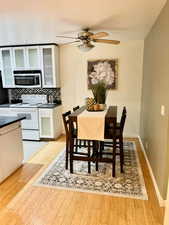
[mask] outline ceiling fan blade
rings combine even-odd
[[[75,39],[79,39],[75,37],[62,36],[57,36],[55,37],[62,38]]]
[[[120,41],[116,40],[112,40],[98,39],[94,39],[91,41],[101,43],[116,44],[114,45],[120,44]]]
[[[63,46],[75,43],[79,42],[81,41],[74,41],[73,42],[63,43],[65,44],[60,44],[58,45]]]
[[[90,39],[95,39],[105,37],[109,35],[107,32],[99,32],[90,36]]]

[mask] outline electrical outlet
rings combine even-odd
[[[161,105],[161,116],[165,116],[165,106],[163,105]]]

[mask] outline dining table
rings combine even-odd
[[[109,162],[113,160],[109,158],[102,158],[96,157],[93,155],[90,157],[77,156],[73,154],[74,148],[74,139],[73,132],[70,132],[69,141],[70,160],[70,173],[73,173],[73,160],[78,160],[89,161],[94,162],[92,161],[96,160],[99,162]],[[105,109],[104,124],[104,133],[106,136],[106,132],[107,126],[108,128],[111,123],[114,126],[112,127],[116,127],[117,121],[117,106],[109,106]],[[77,110],[69,115],[69,130],[72,131],[73,131],[75,122],[76,123],[78,127],[78,116],[79,116],[84,113],[87,109],[86,106],[82,106]],[[113,144],[113,157],[115,160],[116,139],[115,134],[116,130],[114,128],[113,131],[114,132],[112,136]],[[95,148],[98,148],[98,140],[93,140],[95,139],[91,140],[95,143]],[[112,172],[114,175],[115,173],[115,163],[113,163]],[[94,115],[93,117],[92,116],[93,120],[95,119]],[[93,112],[90,112],[91,116]],[[99,113],[98,111],[97,114]],[[94,149],[97,150],[99,149]]]

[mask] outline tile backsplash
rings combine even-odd
[[[53,96],[54,102],[60,102],[61,100],[61,93],[60,88],[16,88],[12,89],[8,89],[9,98],[10,102],[11,100],[16,101],[22,98],[21,97],[24,93],[24,95],[28,94],[30,95],[34,94],[41,95],[41,94],[49,96]]]

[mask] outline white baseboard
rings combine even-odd
[[[161,195],[157,184],[152,170],[151,166],[147,157],[145,149],[141,139],[139,135],[138,137],[141,147],[141,149],[144,155],[145,159],[147,163],[150,174],[151,177],[153,182],[156,193],[160,207],[165,207],[166,200],[163,199]]]

